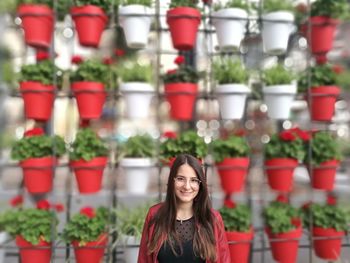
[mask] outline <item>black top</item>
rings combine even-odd
[[[162,246],[160,250],[158,255],[158,259],[159,263],[184,263],[188,262],[203,263],[206,261],[196,256],[195,255],[193,249],[193,240],[195,228],[194,225],[194,217],[186,220],[176,220],[175,227],[176,231],[179,236],[182,243],[182,247],[183,251],[182,255],[181,253],[180,247],[175,247],[176,253],[177,251],[178,257],[174,254],[169,244],[165,242]]]

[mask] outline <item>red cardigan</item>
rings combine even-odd
[[[147,246],[149,239],[153,238],[154,230],[154,225],[148,227],[150,221],[154,216],[160,207],[161,207],[162,203],[158,203],[160,204],[155,205],[150,208],[148,213],[144,224],[140,247],[138,258],[138,263],[158,263],[157,256],[162,244],[165,240],[159,240],[158,244],[158,248],[156,252],[149,255],[147,250]],[[214,231],[216,243],[217,260],[215,263],[231,263],[230,255],[227,238],[225,233],[224,226],[220,213],[212,208],[212,212],[216,220],[214,220]],[[208,260],[206,260],[206,263],[214,263]]]

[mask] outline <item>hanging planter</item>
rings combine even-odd
[[[0,249],[0,263],[5,263],[6,251],[6,247],[4,246],[6,242],[8,242],[10,238],[9,234],[5,231],[1,231],[0,234],[0,244],[2,247]]]
[[[331,228],[323,228],[314,226],[312,229],[313,233],[313,237],[319,239],[314,239],[313,244],[315,252],[316,255],[321,258],[329,261],[338,260],[340,257],[341,251],[341,247],[342,239],[345,234],[344,231],[336,231],[335,229]]]
[[[318,167],[313,167],[312,172],[312,187],[316,189],[331,191],[333,190],[335,181],[336,171],[339,165],[339,161],[337,160],[332,160],[321,163]]]
[[[71,8],[71,15],[74,21],[78,36],[79,42],[82,46],[89,47],[97,48],[99,45],[102,33],[108,21],[108,18],[105,13],[100,7],[92,5],[87,5],[85,6],[79,6]]]
[[[269,186],[273,189],[278,191],[285,192],[290,192],[293,187],[293,176],[295,168],[298,166],[298,162],[296,159],[288,158],[273,158],[265,161],[266,171]]]
[[[104,255],[105,248],[107,245],[108,239],[106,234],[103,234],[95,241],[86,242],[83,246],[79,245],[79,241],[72,241],[73,249],[74,247],[75,258],[77,263],[83,263],[87,262],[96,263],[100,263]]]
[[[310,108],[311,114],[311,119],[315,121],[331,121],[334,114],[335,107],[335,103],[340,93],[340,88],[336,86],[320,86],[318,87],[312,87],[311,90],[311,110]]]
[[[140,237],[138,237],[130,235],[123,235],[121,241],[125,247],[124,248],[124,258],[125,262],[137,262],[138,260],[138,256],[140,248],[139,249],[140,243]]]
[[[22,21],[22,25],[24,32],[25,42],[26,44],[35,48],[49,48],[51,45],[52,37],[54,26],[54,15],[53,11],[49,6],[45,5],[21,4],[18,9],[17,12]]]
[[[21,262],[24,263],[50,263],[51,261],[51,243],[47,242],[41,240],[38,245],[34,245],[26,241],[23,237],[17,235],[16,240],[16,245],[18,246],[20,253]]]
[[[248,21],[248,15],[246,10],[239,8],[225,8],[213,13],[212,22],[215,28],[219,46],[220,46],[220,50],[226,51],[238,50],[245,33],[246,29],[246,25]]]
[[[201,13],[196,8],[186,7],[177,7],[167,11],[167,22],[171,34],[172,42],[175,49],[182,50],[189,50],[193,49],[194,43],[195,43],[198,29],[201,19]],[[183,29],[186,28],[186,30]]]
[[[134,4],[136,5],[132,5],[122,6],[119,9],[119,23],[123,29],[126,41],[128,47],[138,49],[143,48],[147,45],[148,41],[148,37],[152,20],[151,15],[152,13],[150,8],[146,6]]]
[[[248,263],[251,246],[251,241],[253,240],[254,234],[252,227],[249,232],[248,232],[226,231],[226,236],[229,243],[229,247],[231,259],[231,263]]]

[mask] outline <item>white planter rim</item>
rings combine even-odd
[[[215,92],[216,94],[220,94],[224,93],[225,94],[229,93],[236,94],[247,94],[251,92],[250,88],[247,85],[243,84],[221,84],[216,86]]]
[[[270,22],[277,23],[275,22],[286,23],[293,23],[294,21],[294,16],[292,12],[286,11],[277,11],[275,12],[267,13],[262,15],[262,18],[263,22],[269,23]]]
[[[155,93],[154,87],[150,85],[152,84],[140,82],[125,82],[127,83],[122,83],[120,86],[120,91],[123,92],[127,93],[130,92],[144,92]]]
[[[212,14],[211,18],[214,20],[220,20],[230,18],[234,19],[247,20],[248,18],[248,14],[246,10],[239,8],[227,8],[216,11]]]
[[[296,85],[290,84],[285,84],[287,85],[282,85],[264,86],[263,89],[263,93],[267,95],[289,95],[296,94],[297,90],[297,89]]]
[[[148,7],[143,5],[127,5],[125,6],[121,6],[119,9],[119,16],[128,16],[128,15],[132,16],[133,14],[136,15],[142,15],[142,14],[146,15],[150,15],[153,13],[151,8]]]
[[[123,158],[120,162],[120,166],[127,168],[128,167],[132,168],[135,167],[150,167],[155,165],[156,163],[156,159],[148,158]]]

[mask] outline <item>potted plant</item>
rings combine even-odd
[[[335,103],[340,93],[340,89],[337,85],[337,76],[333,68],[330,64],[323,64],[311,67],[310,72],[310,77],[308,73],[301,75],[298,86],[300,92],[308,92],[307,95],[310,95],[312,97],[308,97],[311,119],[317,121],[330,121],[334,114]],[[307,91],[310,83],[310,92]]]
[[[212,141],[211,146],[213,156],[221,181],[221,185],[225,193],[229,194],[242,191],[243,186],[246,178],[249,165],[249,147],[244,137],[236,136],[231,136],[226,139],[216,139]]]
[[[114,1],[108,0],[74,0],[74,4],[70,11],[72,17],[74,21],[77,32],[80,45],[87,47],[98,48],[99,44],[102,33],[108,22],[108,17],[106,14],[111,7]]]
[[[288,192],[292,190],[293,186],[293,177],[294,169],[298,166],[298,162],[304,160],[305,154],[305,148],[304,141],[310,140],[308,133],[299,129],[291,129],[289,130],[285,130],[277,134],[273,134],[270,140],[265,147],[265,167],[269,185],[272,189],[283,192]]]
[[[263,42],[264,50],[267,53],[276,55],[285,53],[287,49],[288,45],[289,38],[291,34],[295,29],[294,20],[294,16],[293,11],[294,9],[292,1],[288,0],[265,0],[263,3],[262,28],[262,38]]]
[[[15,143],[11,151],[11,158],[19,161],[19,164],[23,170],[24,184],[29,193],[46,193],[51,191],[53,178],[54,168],[57,164],[57,158],[63,155],[66,151],[65,142],[60,136],[47,136],[41,128],[35,128],[25,132],[24,137]]]
[[[111,75],[110,67],[102,62],[98,60],[86,60],[79,64],[78,63],[77,69],[71,72],[70,77],[71,84],[71,88],[76,99],[78,107],[80,118],[85,120],[96,119],[100,118],[106,97],[106,89],[108,88]]]
[[[302,235],[302,228],[301,211],[293,207],[289,204],[284,202],[278,201],[274,201],[268,206],[263,210],[263,216],[265,220],[266,227],[265,230],[269,238],[270,245],[273,258],[278,262],[297,262],[298,249],[299,241]]]
[[[167,12],[166,16],[166,20],[170,30],[172,42],[175,49],[182,50],[191,50],[195,44],[198,29],[201,19],[201,13],[196,7],[198,0],[171,0],[170,8]],[[186,28],[186,30],[182,29]]]
[[[68,221],[64,227],[62,234],[63,240],[72,244],[75,254],[76,263],[83,263],[87,262],[96,263],[100,263],[104,255],[104,252],[108,242],[108,227],[109,217],[107,208],[101,207],[95,209],[91,207],[84,207]]]
[[[239,60],[235,60],[228,58],[217,60],[213,62],[213,74],[218,85],[215,90],[216,95],[217,94],[221,116],[222,119],[241,119],[245,110],[245,106],[247,95],[251,92],[247,85],[249,77],[248,73],[242,64]]]
[[[154,88],[150,83],[152,83],[152,67],[150,64],[146,65],[142,65],[136,62],[131,63],[124,63],[124,65],[118,65],[117,74],[121,77],[122,83],[119,89],[123,95],[125,99],[126,105],[126,109],[127,117],[132,119],[141,118],[147,118],[149,115],[149,111],[152,99],[155,93]]]
[[[348,213],[343,210],[342,208],[335,205],[327,204],[312,204],[304,209],[304,223],[310,230],[310,223],[312,228],[313,244],[314,250],[316,255],[321,258],[328,261],[334,261],[340,259],[342,238],[345,236],[345,233],[348,229],[349,220]]]
[[[226,207],[222,207],[219,211],[223,219],[227,238],[229,245],[230,254],[232,263],[248,263],[251,244],[254,235],[254,231],[252,225],[251,211],[248,206],[240,204],[242,205],[236,205],[231,208]]]
[[[273,119],[288,119],[290,114],[292,104],[295,95],[297,91],[296,83],[292,83],[295,79],[295,75],[282,65],[278,64],[276,66],[263,70],[263,81],[264,85],[263,89],[264,97],[264,102],[266,103],[268,110],[268,116]]]
[[[148,36],[152,20],[152,12],[151,8],[152,0],[119,0],[121,5],[118,10],[119,19],[119,23],[123,29],[126,41],[128,47],[138,49],[143,48],[147,45],[148,41]]]
[[[203,138],[199,136],[194,130],[189,130],[182,133],[175,138],[169,138],[164,141],[160,144],[160,157],[163,162],[168,164],[171,166],[176,157],[180,154],[186,153],[196,157],[200,160],[204,158],[207,154],[208,147]]]
[[[170,114],[173,119],[178,120],[186,121],[191,120],[193,116],[193,112],[195,105],[196,98],[198,90],[198,83],[200,76],[196,70],[192,67],[185,64],[185,59],[183,56],[179,56],[173,61],[178,65],[177,69],[170,70],[162,77],[165,87],[165,96],[167,100],[170,104]]]
[[[337,169],[342,158],[339,145],[335,138],[328,132],[324,131],[320,131],[313,134],[312,139],[309,143],[311,149],[310,156],[308,151],[306,158],[306,162],[310,164],[310,172],[312,187],[318,189],[331,191],[334,187],[334,183]]]
[[[20,86],[19,90],[22,96],[24,103],[24,109],[26,118],[32,119],[40,121],[46,121],[51,118],[52,110],[55,96],[56,88],[54,85],[54,77],[56,73],[56,77],[58,86],[60,85],[62,72],[59,68],[56,67],[52,61],[48,60],[44,60],[34,64],[23,65],[19,76],[19,80]]]
[[[156,144],[154,139],[150,135],[146,134],[144,135],[137,135],[129,137],[120,150],[122,158],[120,162],[120,166],[124,169],[126,178],[126,188],[128,192],[135,194],[142,194],[146,193],[148,188],[150,175],[152,168],[156,163],[155,159],[156,153]]]
[[[215,28],[219,46],[221,51],[237,51],[244,36],[246,30],[246,26],[248,22],[248,14],[249,6],[246,1],[240,0],[228,0],[224,5],[220,2],[215,4],[214,7],[215,12],[212,14],[211,19],[212,23]]]
[[[116,209],[116,229],[118,234],[118,238],[117,242],[124,245],[124,258],[126,263],[130,263],[137,262],[137,257],[138,259],[140,241],[145,219],[150,205],[146,203],[147,204],[140,205],[136,207],[129,207],[121,206]]]
[[[108,149],[103,140],[93,131],[89,128],[85,128],[78,131],[75,139],[70,146],[69,153],[70,165],[74,172],[77,180],[79,192],[85,194],[98,192],[101,189],[102,177],[104,169],[107,163]]]

